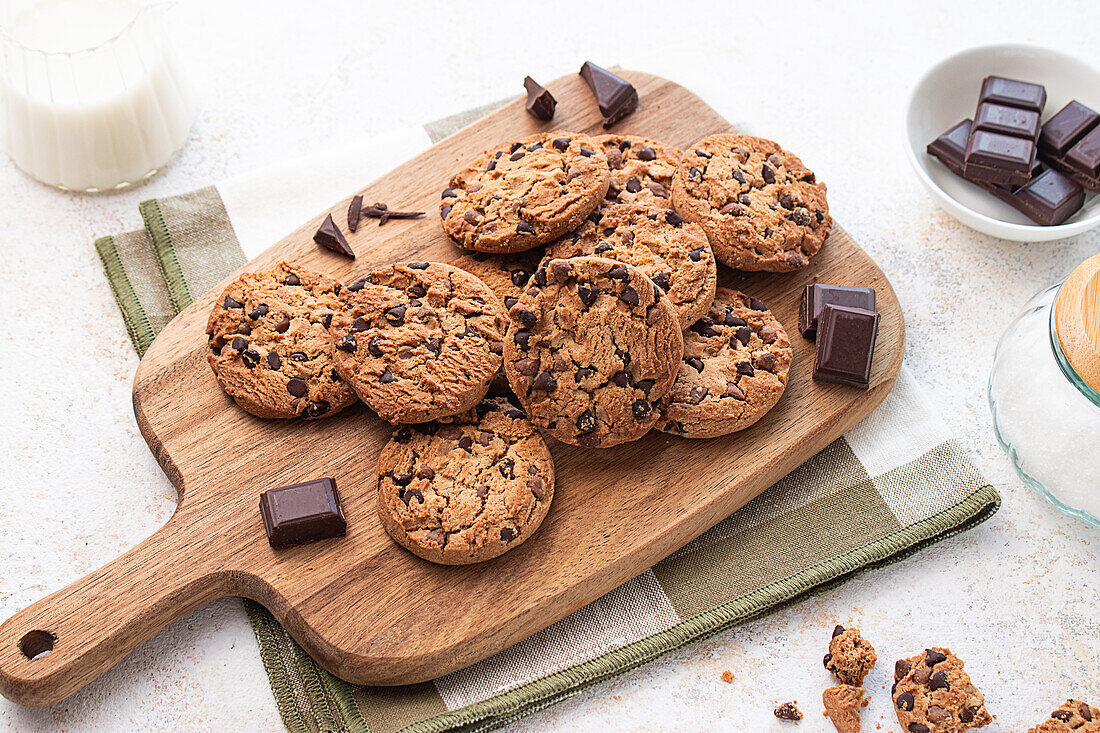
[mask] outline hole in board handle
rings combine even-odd
[[[50,632],[41,630],[34,630],[24,635],[19,642],[19,647],[24,656],[28,659],[33,661],[41,658],[49,654],[52,650],[57,637]]]

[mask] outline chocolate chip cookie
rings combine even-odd
[[[519,253],[491,254],[478,252],[467,254],[449,263],[472,274],[484,281],[509,310],[526,288],[532,275],[538,267],[545,253],[544,248],[539,247],[528,251]]]
[[[721,134],[704,138],[686,152],[673,179],[672,196],[674,207],[687,220],[700,223],[704,227],[717,259],[736,270],[786,272],[805,267],[821,247],[832,226],[826,199],[826,188],[798,158],[770,140],[744,135]]]
[[[895,682],[892,689],[892,696],[901,729],[910,733],[955,733],[987,725],[992,719],[984,704],[984,697],[972,683],[964,669],[962,660],[945,648],[932,648],[917,656],[897,661],[895,665]]]
[[[481,280],[458,268],[442,263],[416,262],[386,266],[347,286],[340,295],[340,308],[333,317],[330,331],[337,370],[351,385],[357,394],[383,419],[397,423],[418,423],[464,412],[479,402],[500,367],[506,316],[501,302]]]
[[[865,690],[857,686],[842,684],[827,689],[821,694],[825,711],[838,733],[861,733],[862,728],[860,714],[861,708],[867,706],[869,702]]]
[[[329,277],[286,262],[280,262],[273,270],[242,275],[222,292],[210,315],[207,327],[210,351],[207,358],[220,385],[245,411],[262,418],[292,418],[300,415],[307,419],[328,417],[357,400],[353,389],[336,371],[328,329],[335,310],[339,308],[340,283]]]
[[[378,510],[384,526],[394,540],[418,556],[437,563],[456,565],[489,560],[519,545],[536,531],[549,509],[554,489],[554,470],[551,455],[543,439],[524,413],[504,398],[484,399],[475,409],[455,419],[440,423],[433,422],[398,428],[379,456]]]
[[[777,403],[785,389],[793,352],[785,330],[761,301],[735,290],[717,288],[714,302],[707,314],[684,332],[684,354],[667,406],[663,409],[658,428],[662,431],[690,438],[706,438],[719,436],[745,429],[757,421]]]
[[[530,136],[485,152],[466,168],[452,177],[442,196],[440,211],[444,230],[461,248],[492,253],[524,251],[546,243],[578,227],[584,219],[598,207],[608,188],[610,175],[606,159],[597,144],[585,135],[558,131]]]
[[[510,322],[505,340],[504,359],[509,382],[533,422],[563,442],[588,447],[607,447],[642,437],[657,420],[662,403],[671,388],[684,347],[673,304],[653,282],[634,266],[598,257],[581,257],[572,259],[549,259],[536,272],[528,289],[509,312]]]
[[[1038,726],[1029,729],[1028,733],[1100,733],[1100,710],[1080,700],[1070,699],[1050,714],[1050,718]]]
[[[594,139],[605,154],[610,170],[610,185],[606,195],[606,200],[620,202],[649,201],[665,208],[672,206],[670,200],[672,179],[682,155],[680,149],[643,137],[628,135],[607,134],[598,136]]]
[[[873,646],[862,637],[858,629],[846,629],[838,624],[834,630],[829,646],[829,651],[825,656],[823,662],[825,667],[840,683],[847,685],[860,686],[866,676],[875,665],[877,658]]]
[[[639,201],[631,203],[610,203],[592,215],[579,230],[560,239],[548,248],[548,255],[554,259],[593,255],[626,263],[638,268],[663,290],[672,302],[681,329],[686,328],[707,312],[713,300],[717,280],[716,263],[705,234],[699,225],[687,222],[668,206],[650,202]]]

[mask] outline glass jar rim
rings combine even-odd
[[[127,35],[142,18],[154,11],[166,8],[173,4],[175,0],[168,0],[141,5],[136,8],[132,16],[116,33],[94,45],[79,49],[68,51],[53,51],[30,46],[12,36],[5,24],[0,23],[0,41],[11,46],[18,47],[23,53],[55,57],[74,57],[94,53],[106,47],[116,44],[123,36]]]

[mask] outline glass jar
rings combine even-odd
[[[61,189],[93,193],[130,186],[157,174],[174,156],[188,136],[196,110],[167,37],[161,17],[167,6],[138,4],[137,0],[3,0],[0,4],[0,141],[17,166],[39,181]]]
[[[1100,254],[1080,265],[1066,280],[1035,295],[1006,330],[997,348],[987,391],[996,433],[1022,479],[1059,509],[1100,527]]]

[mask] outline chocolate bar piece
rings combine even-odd
[[[1045,86],[996,76],[988,76],[983,81],[979,98],[979,104],[987,102],[1030,110],[1041,113],[1046,101],[1046,95]]]
[[[1044,86],[999,77],[991,76],[984,79],[964,159],[964,175],[969,180],[1004,185],[1022,185],[1028,181],[1037,155],[1037,145],[1040,132],[1040,114],[1047,98]]]
[[[979,181],[970,181],[1021,212],[1039,224],[1049,226],[1060,224],[1082,207],[1084,200],[1084,192],[1080,185],[1057,171],[1046,169],[1037,160],[1032,167],[1032,179],[1023,186],[999,186]],[[938,159],[950,170],[957,175],[964,178],[964,165],[965,147],[970,135],[971,120],[967,119],[955,125],[927,146],[927,152]]]
[[[607,128],[635,110],[638,103],[638,97],[636,89],[624,79],[586,60],[579,72],[595,96],[603,118],[603,127]]]
[[[875,289],[815,283],[805,286],[799,308],[799,330],[803,337],[812,339],[816,335],[820,314],[826,305],[840,305],[859,308],[870,311],[876,311],[876,294]]]
[[[1100,114],[1073,100],[1045,124],[1040,139],[1040,144],[1044,162],[1092,191],[1100,192]]]
[[[314,480],[273,489],[263,492],[260,497],[260,510],[271,547],[278,548],[346,535],[346,524],[335,483],[332,478],[321,478]]]
[[[872,360],[879,322],[879,313],[862,309],[828,304],[824,308],[819,319],[817,344],[813,372],[814,380],[832,382],[865,389],[869,387]]]
[[[1068,151],[1100,122],[1100,114],[1075,100],[1073,100],[1043,125],[1039,141],[1039,152],[1042,157],[1063,157]]]
[[[538,84],[531,76],[525,76],[524,85],[527,92],[527,99],[524,107],[528,113],[539,119],[548,121],[553,118],[556,107],[556,100],[547,89]]]

